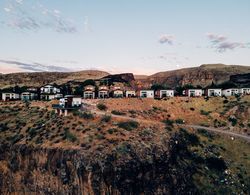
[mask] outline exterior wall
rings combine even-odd
[[[186,94],[190,97],[198,97],[202,96],[202,89],[188,89]]]
[[[141,90],[140,93],[140,97],[143,98],[154,98],[154,91],[152,90]]]
[[[41,99],[44,100],[51,100],[56,99],[56,95],[42,94],[41,95]]]
[[[95,92],[91,91],[84,91],[83,95],[84,99],[94,99],[95,97]]]
[[[169,97],[174,97],[174,90],[160,90],[160,95],[159,93],[160,97],[160,98]]]
[[[222,96],[222,90],[220,89],[207,89],[206,92],[206,96],[211,97],[216,96],[214,97]]]
[[[113,97],[123,97],[123,91],[121,90],[117,90],[113,91]]]
[[[81,100],[83,100],[79,97],[74,97],[72,103],[73,108],[75,106],[80,106],[81,104]]]
[[[108,98],[109,96],[108,95],[108,91],[104,90],[102,90],[98,92],[98,97],[101,98]]]
[[[47,85],[45,86],[40,89],[41,93],[53,94],[60,93],[60,89],[57,88],[51,85]]]
[[[222,95],[227,96],[233,96],[237,94],[239,94],[239,89],[235,88],[233,89],[225,89],[222,91]]]
[[[21,94],[21,100],[26,101],[34,100],[37,99],[37,94],[28,92],[25,92]]]
[[[250,95],[250,88],[240,88],[239,91],[240,94],[245,95]]]
[[[2,93],[2,99],[3,101],[12,100],[16,100],[20,98],[20,95],[15,93]]]
[[[126,91],[125,95],[126,95],[127,98],[132,97],[136,97],[136,92],[131,90],[132,91]]]

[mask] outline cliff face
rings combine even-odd
[[[144,193],[147,194],[185,194],[185,192],[194,192],[195,189],[191,181],[192,172],[192,168],[180,163],[177,159],[179,152],[184,157],[186,152],[185,147],[176,144],[179,140],[177,135],[164,145],[155,145],[146,148],[141,145],[127,145],[127,152],[122,153],[122,155],[118,155],[114,152],[106,154],[96,152],[92,157],[78,149],[65,150],[56,148],[49,149],[29,147],[25,145],[16,145],[12,146],[4,144],[0,144],[0,194],[32,192],[40,194],[136,194]]]
[[[182,69],[173,71],[161,72],[148,77],[147,80],[151,83],[161,83],[161,84],[165,83],[171,87],[176,87],[174,86],[181,85],[190,84],[196,86],[196,85],[200,85],[203,87],[205,87],[212,84],[212,83],[216,84],[220,84],[222,83],[230,80],[230,76],[237,74],[250,73],[250,67],[246,66],[241,66],[233,65],[229,66],[221,64],[213,64],[211,65],[202,65],[199,67]]]

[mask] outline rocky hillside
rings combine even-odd
[[[1,74],[0,77],[0,88],[3,88],[12,86],[16,85],[25,86],[40,86],[49,83],[63,84],[69,82],[69,81],[82,82],[87,79],[98,79],[103,77],[109,75],[109,73],[101,71],[93,70],[86,70],[88,71],[71,72],[67,73],[55,72],[47,72],[27,73],[21,73],[5,74]]]
[[[147,77],[146,81],[145,78],[143,82],[147,85],[153,83],[162,83],[160,84],[166,83],[168,86],[173,87],[180,85],[191,84],[195,86],[200,85],[204,87],[212,84],[212,82],[216,84],[220,84],[222,83],[230,80],[230,76],[238,74],[250,73],[250,66],[229,65],[219,64],[207,64],[203,65],[199,66],[201,67],[187,68],[178,70],[162,72],[157,73],[148,77]]]

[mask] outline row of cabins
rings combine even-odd
[[[120,87],[100,86],[97,91],[96,88],[97,87],[88,85],[84,88],[83,95],[83,99],[93,99],[98,98],[100,99],[112,97],[113,98],[122,98],[124,97],[129,98],[133,97],[150,98],[157,98],[174,97],[174,90],[170,89],[162,90],[140,90],[136,91],[130,88],[125,90]],[[2,93],[2,101],[15,100],[20,99],[24,101],[35,100],[39,99],[42,100],[48,100],[59,99],[63,97],[63,94],[61,93],[61,89],[55,86],[51,85],[42,86],[39,91],[35,88],[28,88],[27,91],[20,94],[12,92],[6,92]],[[204,90],[202,89],[187,89],[183,91],[182,95],[190,97],[199,97],[204,95],[209,97],[216,96],[233,96],[238,94],[241,95],[250,95],[250,88],[235,88],[227,89],[209,88]]]

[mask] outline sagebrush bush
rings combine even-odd
[[[110,122],[112,117],[110,116],[112,115],[104,115],[101,119],[102,122]]]
[[[97,103],[97,108],[100,110],[107,110],[107,106],[105,104],[101,103],[99,103],[98,105]]]
[[[136,121],[134,121],[130,120],[132,121],[120,122],[118,123],[118,127],[119,127],[128,131],[130,131],[139,127],[139,123]]]

